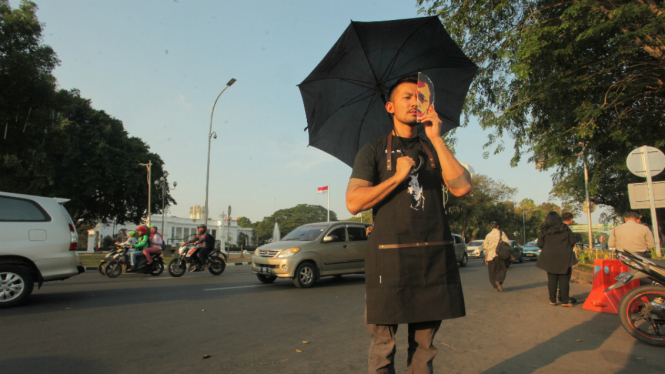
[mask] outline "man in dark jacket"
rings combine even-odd
[[[421,117],[429,143],[417,135],[417,77],[407,77],[397,82],[391,89],[386,107],[393,119],[393,129],[391,133],[364,146],[356,157],[346,196],[347,209],[353,214],[373,208],[375,226],[369,238],[365,263],[366,295],[366,328],[372,334],[368,362],[369,373],[394,373],[395,335],[399,323],[407,323],[409,344],[407,362],[409,373],[431,373],[433,360],[437,350],[431,343],[443,319],[462,317],[465,313],[461,283],[449,226],[443,204],[441,191],[444,183],[454,196],[464,196],[471,190],[470,175],[447,148],[441,136],[441,120],[432,107]]]
[[[195,240],[187,243],[195,243],[198,247],[197,256],[200,263],[192,266],[192,271],[196,271],[202,268],[209,254],[214,248],[215,243],[215,239],[207,231],[207,227],[205,224],[197,225],[198,235]]]

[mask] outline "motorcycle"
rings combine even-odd
[[[128,246],[124,246],[120,244],[115,244],[115,250],[110,252],[106,255],[104,259],[100,260],[100,263],[98,267],[98,270],[101,275],[106,275],[105,272],[106,267],[111,260],[116,259],[123,254],[122,253],[122,252],[124,248],[128,248]]]
[[[137,259],[137,263],[134,270],[131,271],[134,273],[149,274],[153,276],[158,276],[164,271],[164,263],[162,255],[162,250],[156,253],[151,255],[152,262],[148,265],[145,256],[139,256]],[[131,252],[129,252],[129,247],[123,247],[122,250],[115,254],[112,259],[108,260],[105,270],[106,275],[111,278],[116,278],[123,272],[123,264],[126,268],[130,263],[130,258]]]
[[[649,278],[653,280],[652,284],[638,287],[625,294],[619,303],[618,312],[621,323],[628,333],[640,341],[657,346],[665,346],[665,260],[648,259],[626,251],[618,251],[619,260],[631,269],[630,272],[623,272],[616,277],[617,282],[604,291],[607,292],[623,286],[631,281],[644,278]]]
[[[212,275],[221,275],[225,270],[227,258],[225,254],[216,249],[210,252],[203,267],[200,265],[196,256],[196,252],[200,248],[193,245],[182,242],[180,247],[178,250],[179,256],[171,261],[168,266],[169,274],[174,277],[179,277],[185,274],[189,268],[189,272],[204,271],[207,269]],[[220,253],[222,257],[220,259]]]

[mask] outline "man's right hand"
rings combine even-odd
[[[411,157],[407,156],[397,158],[396,167],[395,178],[400,182],[404,181],[407,177],[412,169],[415,165],[415,161]]]

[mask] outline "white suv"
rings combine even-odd
[[[32,292],[35,282],[40,287],[44,281],[62,280],[83,273],[85,269],[80,263],[77,251],[78,238],[73,222],[63,205],[69,199],[39,197],[35,196],[0,192],[0,308],[14,306],[24,302]]]

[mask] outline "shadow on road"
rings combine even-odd
[[[225,298],[229,295],[248,294],[259,294],[269,292],[297,292],[304,293],[324,288],[340,288],[356,286],[364,283],[365,279],[364,275],[349,275],[339,279],[326,277],[317,282],[312,289],[300,289],[295,287],[291,281],[285,280],[279,280],[272,284],[262,284],[258,282],[244,282],[204,283],[191,285],[178,285],[168,281],[162,286],[151,287],[137,286],[133,283],[117,283],[124,287],[101,290],[89,290],[69,292],[35,293],[30,297],[25,305],[8,309],[0,310],[0,316],[4,317],[16,315],[36,314],[67,310],[80,310],[119,306],[143,304],[188,300],[208,300]]]
[[[607,326],[607,317],[599,313],[591,319],[562,332],[558,335],[520,354],[510,358],[482,372],[487,374],[508,373],[532,373],[555,362],[558,359],[574,352],[589,351],[598,349],[609,337],[609,335],[601,337],[595,336],[589,337],[587,332],[601,329]],[[586,337],[580,342],[575,342],[582,336]]]
[[[0,361],[0,367],[3,374],[49,373],[96,373],[98,374],[117,373],[117,369],[112,370],[104,363],[99,360],[87,359],[83,359],[71,357],[30,356],[30,357],[6,359]]]

